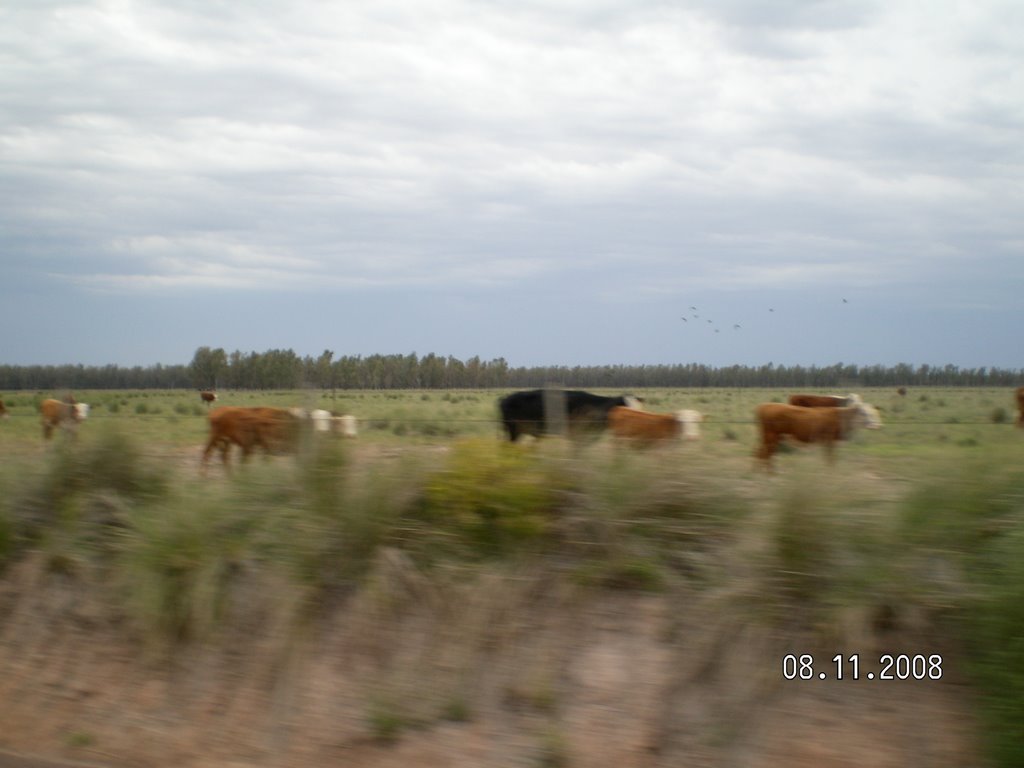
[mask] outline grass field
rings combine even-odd
[[[317,407],[357,416],[361,433],[355,441],[328,436],[307,445],[299,457],[258,457],[230,478],[213,468],[205,478],[198,472],[207,412],[194,391],[76,392],[92,408],[75,441],[57,439],[44,446],[35,406],[50,393],[0,393],[12,416],[0,425],[0,566],[42,552],[50,570],[95,582],[143,644],[167,653],[183,643],[202,643],[221,633],[240,578],[281,578],[296,621],[327,615],[356,590],[381,590],[381,554],[398,551],[435,590],[455,568],[465,578],[502,584],[511,562],[586,588],[706,595],[708,624],[742,616],[773,634],[795,631],[824,648],[843,647],[885,625],[934,639],[935,652],[951,653],[979,691],[990,754],[998,765],[1024,764],[1024,557],[1024,433],[1016,427],[1010,389],[926,389],[898,395],[892,390],[858,392],[882,411],[884,426],[839,445],[835,465],[826,465],[820,447],[803,447],[779,454],[773,476],[755,467],[753,409],[760,402],[786,400],[784,390],[642,389],[648,411],[694,408],[706,414],[702,440],[641,452],[617,450],[606,437],[579,447],[552,440],[510,447],[501,438],[494,391],[410,392],[221,392],[218,404]],[[443,715],[374,710],[388,730]],[[461,692],[459,710],[473,707],[473,692]]]
[[[457,437],[500,434],[496,403],[504,391],[343,391],[333,394],[310,390],[275,392],[222,392],[216,405],[266,406],[317,408],[353,414],[360,418],[362,436],[367,440],[391,444],[432,442],[443,443]],[[864,442],[867,455],[892,456],[937,448],[940,456],[951,446],[972,447],[995,444],[1013,434],[1014,409],[1013,392],[1008,389],[957,388],[927,388],[899,396],[894,390],[860,390],[862,397],[880,409],[887,427]],[[77,391],[76,398],[91,405],[90,417],[82,432],[85,440],[95,423],[114,424],[147,443],[179,447],[202,443],[206,429],[206,408],[193,391],[103,391]],[[754,438],[752,415],[756,404],[772,401],[784,402],[789,391],[770,389],[640,389],[633,392],[646,399],[646,410],[663,412],[692,407],[707,414],[706,442],[730,441],[750,448]],[[52,393],[0,393],[11,415],[0,435],[0,447],[10,452],[28,451],[39,433],[38,404]]]

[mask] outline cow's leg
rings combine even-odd
[[[238,443],[241,450],[241,454],[240,463],[247,463],[253,451],[254,444],[252,440],[248,440]]]
[[[761,443],[755,455],[759,462],[760,467],[770,472],[773,472],[773,466],[772,457],[776,450],[779,440],[778,436],[770,436],[767,434],[762,434],[762,438]]]
[[[218,437],[211,435],[204,449],[201,460],[201,467],[205,469],[210,455],[219,442]]]

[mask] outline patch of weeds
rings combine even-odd
[[[452,722],[468,722],[471,718],[472,713],[469,705],[465,698],[457,696],[448,700],[443,707],[441,713],[442,719]]]
[[[567,768],[570,763],[568,747],[562,731],[550,725],[543,734],[541,738],[540,753],[537,760],[537,768]]]
[[[376,697],[371,701],[367,715],[367,720],[371,735],[377,741],[383,744],[394,744],[399,738],[402,730],[410,726],[405,717],[399,712],[398,707],[391,702],[381,697]]]
[[[73,748],[83,748],[92,746],[96,740],[93,734],[86,731],[73,731],[65,734],[64,741],[67,746]]]

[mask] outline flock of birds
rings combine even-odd
[[[680,318],[684,323],[689,323],[691,319],[696,320],[701,319],[696,306],[690,306],[689,309],[692,313],[690,318],[683,314]],[[715,333],[720,333],[721,329],[716,327],[715,326],[714,320],[705,318],[707,324],[712,325]],[[732,330],[737,331],[741,330],[742,326],[735,322],[732,326]],[[775,312],[774,308],[769,307],[767,311],[771,314]],[[842,303],[847,305],[848,301],[847,298],[842,298]]]

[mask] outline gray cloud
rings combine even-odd
[[[858,289],[914,311],[903,297],[925,285],[931,306],[984,306],[1006,318],[1020,312],[1005,281],[1020,278],[1024,106],[1021,102],[1024,16],[1013,3],[942,4],[924,16],[915,3],[796,2],[581,2],[516,4],[449,2],[177,4],[81,2],[11,3],[0,11],[0,254],[11,278],[3,290],[106,297],[106,306],[144,294],[202,303],[215,294],[257,317],[268,290],[286,297],[324,293],[408,305],[411,290],[440,296],[436,352],[464,344],[459,328],[492,329],[493,348],[469,352],[500,355],[508,313],[543,295],[599,316],[608,302],[623,312],[675,314],[670,297],[699,293],[714,300]],[[701,342],[680,351],[674,327],[659,330],[645,348],[652,354],[731,354]],[[510,302],[505,314],[459,317],[477,302],[451,299],[480,293]],[[397,325],[378,339],[381,351],[410,349]],[[836,357],[871,362],[872,346],[852,343]],[[227,346],[262,348],[258,332],[237,331]],[[297,316],[289,321],[295,347],[307,335]],[[947,353],[951,361],[976,353],[961,343]],[[625,334],[602,360],[624,357]],[[759,350],[734,346],[733,351],[743,363]],[[104,357],[100,342],[90,340],[92,357]],[[10,300],[4,323],[17,322]]]

